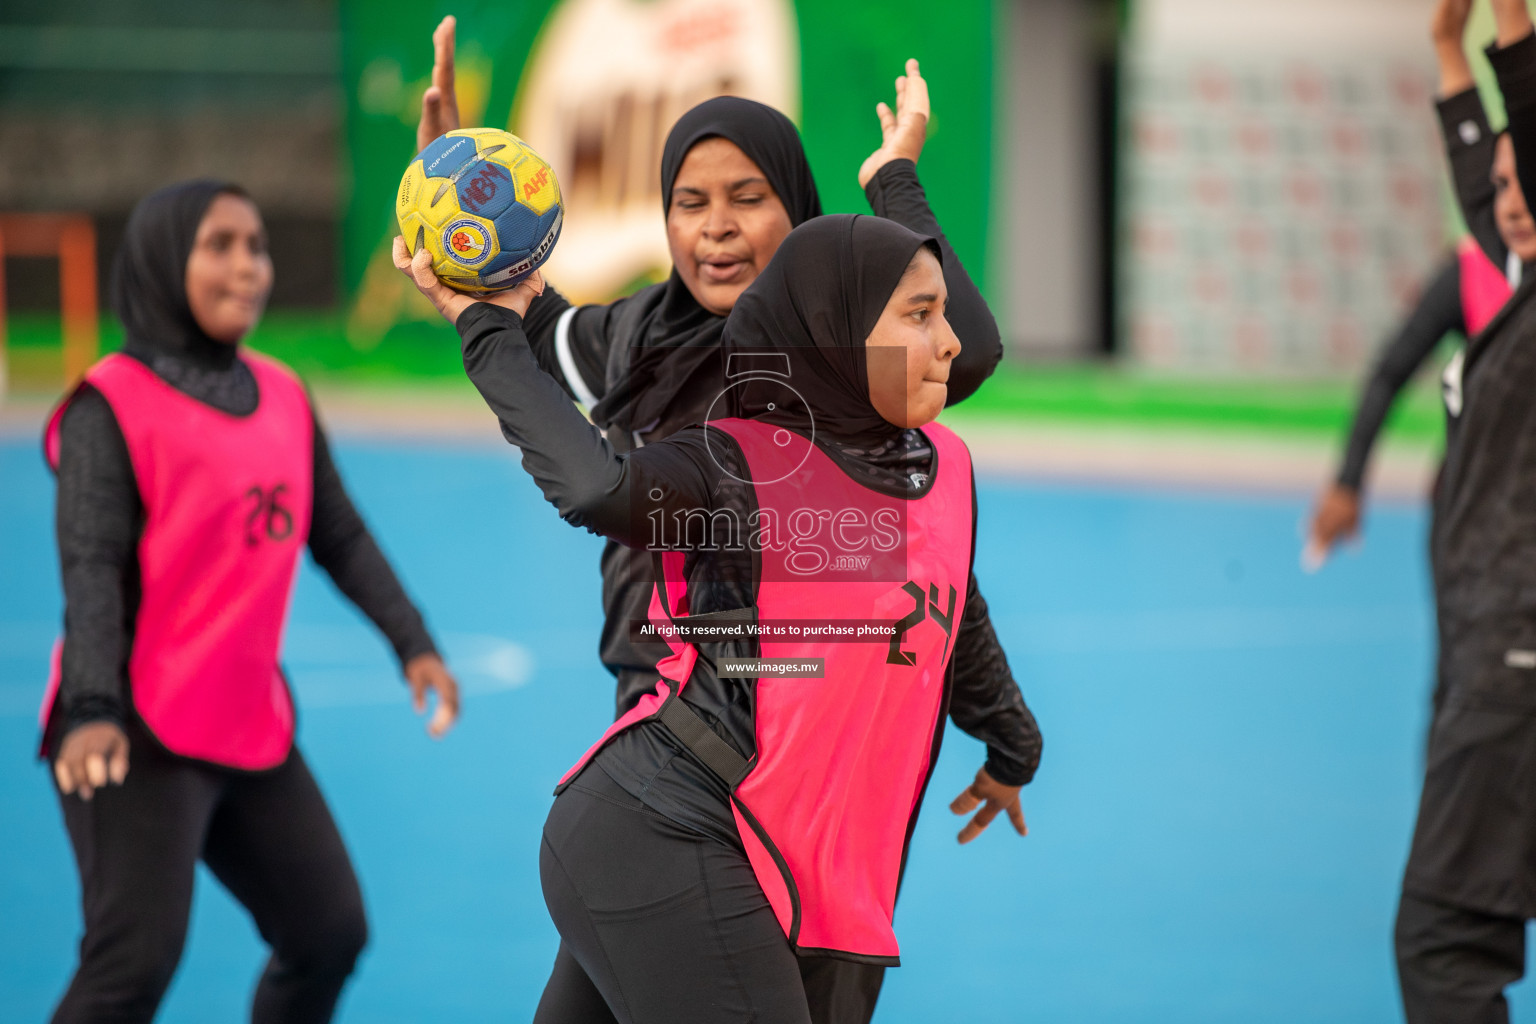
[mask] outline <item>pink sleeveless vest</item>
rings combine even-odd
[[[174,754],[245,770],[274,768],[287,758],[294,732],[294,706],[277,661],[298,560],[308,536],[312,503],[313,420],[306,393],[297,378],[279,362],[246,351],[241,355],[254,374],[261,394],[258,409],[247,418],[227,415],[177,391],[137,360],[120,354],[105,357],[85,377],[107,400],[124,435],[146,516],[138,551],[141,594],[128,670],[133,706],[153,735]],[[50,465],[58,468],[59,424],[68,399],[52,416],[44,439]],[[58,686],[58,657],[42,709],[45,729]]]
[[[758,623],[873,620],[896,625],[896,635],[871,642],[830,642],[824,638],[759,638],[761,658],[825,659],[821,678],[758,677],[755,688],[755,754],[733,782],[733,812],[756,877],[796,952],[891,964],[900,962],[891,920],[909,835],[942,734],[954,634],[963,615],[972,557],[974,506],[969,452],[956,435],[935,423],[923,428],[936,450],[935,479],[927,494],[912,500],[885,498],[851,479],[830,457],[798,435],[757,421],[730,419],[711,423],[738,441],[752,473],[757,501],[763,527],[756,613]],[[690,644],[672,640],[674,654],[657,666],[664,681],[606,733],[561,781],[568,782],[613,735],[648,717],[661,717],[675,733],[679,691],[684,691],[700,652]],[[667,553],[652,610],[653,621],[686,620],[687,598],[680,551]],[[820,517],[824,529],[803,542],[813,518]],[[728,747],[711,732],[703,739]]]
[[[1464,321],[1469,339],[1481,333],[1512,295],[1512,290],[1504,273],[1491,262],[1478,244],[1470,237],[1464,237],[1457,247],[1460,275],[1460,289]]]

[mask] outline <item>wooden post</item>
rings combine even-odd
[[[8,379],[6,303],[4,265],[6,255],[4,225],[0,222],[0,401],[3,401],[7,389]]]
[[[99,322],[97,304],[95,228],[87,217],[71,217],[59,233],[60,286],[63,342],[63,376],[66,390],[74,386],[95,361],[99,351]]]
[[[96,240],[93,222],[85,215],[15,213],[0,215],[0,270],[6,256],[57,257],[60,265],[63,382],[66,388],[72,387],[97,358],[100,342],[96,271]],[[0,271],[0,391],[3,391],[6,332],[6,314],[3,275]]]

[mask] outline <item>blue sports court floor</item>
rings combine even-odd
[[[1301,501],[984,482],[977,570],[1011,660],[1046,736],[1044,767],[1024,798],[1032,835],[1022,841],[999,824],[968,848],[957,847],[947,801],[967,783],[983,756],[977,743],[951,730],[917,835],[897,922],[906,966],[890,973],[877,1022],[1387,1022],[1399,1019],[1389,943],[1396,888],[1411,829],[1430,676],[1431,628],[1420,509],[1376,507],[1366,546],[1310,578],[1297,569]],[[468,693],[461,726],[442,744],[427,739],[381,641],[310,567],[299,584],[286,656],[302,707],[301,740],[348,838],[369,902],[374,938],[339,1015],[344,1022],[518,1021],[530,1018],[555,947],[535,873],[539,834],[553,783],[609,718],[612,685],[595,660],[598,539],[564,526],[521,472],[510,448],[342,443],[338,455],[355,497],[427,613]],[[0,441],[0,1017],[42,1021],[66,982],[78,933],[77,882],[48,776],[33,758],[35,708],[61,607],[51,530],[52,488],[33,442]],[[244,913],[204,875],[186,955],[160,1019],[169,1022],[239,1021],[263,955]],[[1536,1015],[1536,991],[1520,990],[1516,1014]]]

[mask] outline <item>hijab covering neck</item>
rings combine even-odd
[[[719,338],[726,319],[701,307],[674,269],[631,335],[614,341],[632,349],[624,379],[612,382],[606,395],[591,411],[595,422],[627,431],[649,430],[668,416],[677,397],[699,379],[712,388],[720,378]],[[787,211],[792,227],[821,215],[821,203],[799,133],[787,116],[768,105],[739,97],[723,96],[704,101],[686,112],[671,129],[662,154],[661,185],[664,218],[670,206],[674,184],[687,154],[699,143],[710,138],[724,138],[736,145],[760,168]]]
[[[205,334],[191,312],[185,289],[186,267],[202,220],[213,200],[221,194],[245,195],[239,187],[223,181],[195,180],[164,187],[141,200],[132,212],[114,262],[111,300],[125,330],[125,350],[154,368],[168,360],[187,363],[199,369],[225,370],[236,364],[237,345],[220,342]]]
[[[784,426],[814,440],[872,449],[890,444],[904,429],[882,418],[870,401],[866,342],[917,251],[926,245],[938,255],[937,242],[886,219],[860,215],[833,215],[810,220],[790,233],[769,264],[737,301],[726,324],[722,345],[727,361],[727,377],[763,368],[788,378],[752,377],[730,388],[731,414]]]

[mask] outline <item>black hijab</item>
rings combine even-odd
[[[916,252],[926,245],[943,260],[936,241],[883,218],[859,215],[832,215],[810,220],[790,233],[769,264],[738,299],[728,319],[722,341],[728,373],[770,369],[776,361],[788,371],[789,392],[772,377],[750,379],[731,388],[730,414],[774,423],[816,438],[867,448],[880,447],[904,429],[882,418],[870,401],[865,343]]]
[[[614,382],[603,399],[591,410],[596,423],[628,431],[648,429],[668,415],[675,398],[697,377],[714,384],[720,375],[719,342],[725,319],[700,307],[674,268],[666,284],[629,337],[615,340],[632,348],[625,379]],[[669,131],[662,157],[661,180],[664,216],[668,212],[675,179],[690,149],[707,138],[720,137],[732,142],[759,166],[783,204],[793,227],[821,214],[821,204],[799,133],[787,116],[770,106],[740,97],[726,96],[709,99],[686,112]]]
[[[221,194],[246,195],[238,186],[222,181],[198,180],[167,186],[141,200],[131,214],[113,265],[112,303],[125,329],[125,350],[153,366],[159,357],[171,356],[204,369],[227,369],[235,363],[237,346],[210,338],[194,319],[185,292],[186,268],[200,223],[214,199]]]

